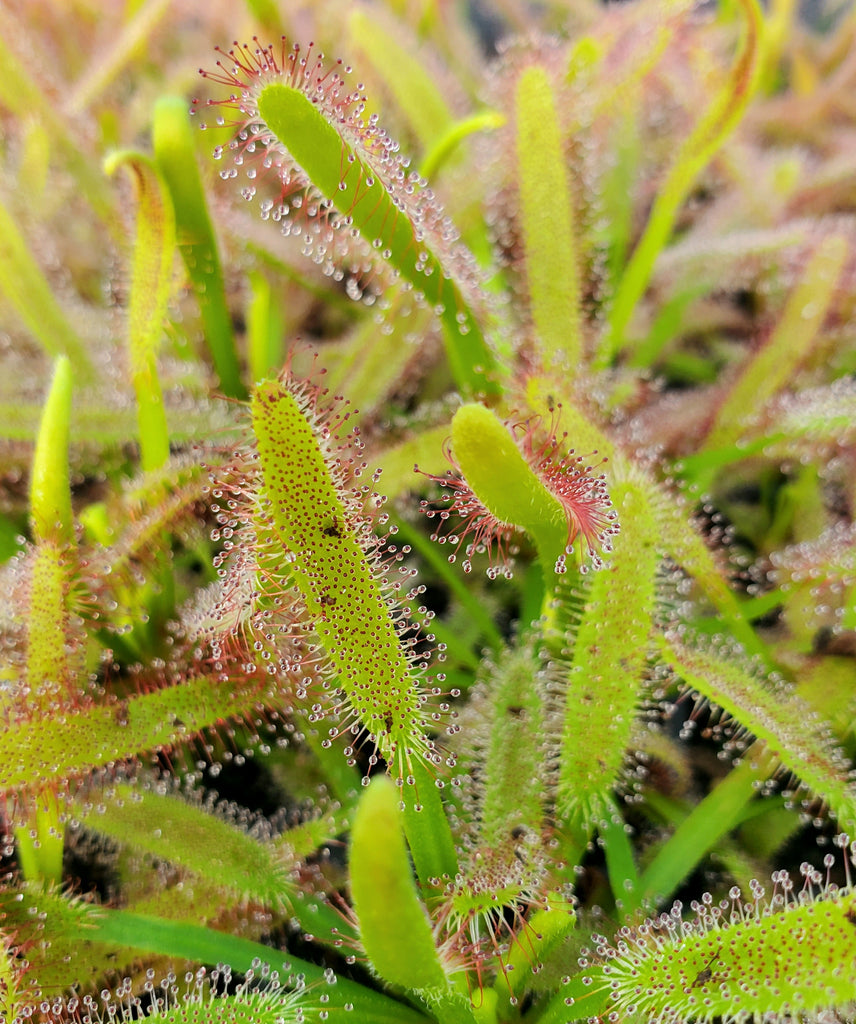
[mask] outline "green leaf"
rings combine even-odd
[[[376,11],[370,16],[363,8],[355,8],[349,16],[348,23],[352,43],[379,76],[394,99],[396,106],[407,120],[424,151],[429,149],[452,126],[452,113],[433,77],[416,58],[411,47],[406,47],[399,41],[403,34],[395,35],[387,32],[379,22]]]
[[[72,362],[64,356],[56,361],[52,384],[42,415],[33,462],[30,485],[30,510],[34,539],[49,540],[62,544],[73,544],[74,537],[68,457],[69,435],[73,381]]]
[[[799,779],[801,783],[827,803],[842,829],[856,833],[856,789],[847,760],[833,742],[829,726],[817,717],[812,708],[780,679],[766,679],[745,657],[740,649],[707,650],[696,637],[693,648],[675,634],[657,640],[662,657],[692,690],[704,696],[762,743],[771,756]]]
[[[835,296],[838,282],[848,251],[848,243],[843,235],[831,234],[823,238],[811,255],[771,335],[747,364],[740,376],[729,390],[704,443],[703,451],[717,450],[738,441],[745,428],[747,416],[761,409],[767,400],[789,381],[814,346]]]
[[[625,333],[633,312],[651,277],[656,259],[668,241],[680,209],[696,179],[739,123],[758,84],[763,46],[764,19],[757,0],[737,0],[745,21],[745,31],[740,50],[728,77],[677,152],[675,159],[655,199],[645,230],[628,263],[611,305],[607,330],[600,344],[596,366],[602,369],[610,364],[614,355],[626,345]]]
[[[92,829],[158,859],[181,866],[198,875],[217,888],[235,894],[243,901],[250,900],[278,908],[290,906],[296,887],[288,873],[287,839],[275,844],[254,839],[247,831],[178,796],[161,794],[125,785],[114,787],[110,799],[102,809],[76,807],[75,817]]]
[[[452,422],[452,447],[455,459],[469,486],[496,519],[526,531],[534,540],[546,573],[564,557],[569,535],[567,516],[561,502],[542,482],[523,456],[508,428],[492,411],[482,405],[471,403],[458,408]]]
[[[133,249],[128,325],[131,376],[137,400],[139,437],[143,470],[153,470],[165,463],[169,456],[169,438],[161,386],[157,370],[157,356],[161,345],[171,292],[172,270],[175,242],[175,223],[171,202],[165,191],[162,179],[152,162],[141,154],[125,151],[112,155],[105,163],[106,173],[113,174],[120,165],[127,169],[134,184],[137,200],[136,237]]]
[[[557,797],[578,847],[583,848],[598,820],[612,817],[611,791],[616,782],[629,746],[632,728],[643,697],[643,682],[656,608],[656,578],[660,562],[658,525],[644,479],[630,472],[618,470],[612,483],[613,498],[623,526],[614,542],[612,555],[604,567],[590,575],[578,628],[574,631],[570,664],[558,663],[567,672]]]
[[[299,397],[299,390],[279,380],[262,382],[252,398],[252,413],[263,477],[265,502],[259,513],[259,529],[273,534],[286,561],[284,574],[299,591],[306,606],[306,615],[329,657],[330,669],[348,703],[345,719],[353,718],[369,731],[380,751],[400,778],[411,770],[412,762],[426,757],[429,749],[422,683],[406,655],[388,599],[388,583],[374,567],[362,540],[371,521],[359,513],[352,495],[340,481],[348,456],[334,453],[335,438],[326,437],[321,448],[324,425],[311,398]]]
[[[569,184],[553,89],[546,68],[530,64],[519,77],[516,94],[516,150],[520,195],[520,214],[524,245],[524,263],[529,292],[530,310],[545,367],[556,366],[573,377],[582,357],[580,256],[574,214],[574,198]]]
[[[444,331],[447,358],[456,383],[467,395],[479,392],[496,393],[497,385],[491,378],[496,363],[479,324],[480,319],[446,262],[438,234],[428,228],[440,213],[419,208],[405,190],[397,185],[394,193],[383,164],[372,165],[370,152],[357,149],[301,90],[281,82],[264,82],[256,100],[262,128],[275,136],[327,202],[334,205],[373,248],[424,297],[424,302],[439,312]]]
[[[447,980],[439,960],[427,914],[418,897],[405,844],[396,786],[381,776],[374,778],[361,799],[352,828],[349,859],[351,891],[358,920],[362,944],[375,970],[388,983],[412,990],[446,988]]]
[[[276,693],[265,691],[265,683],[258,679],[217,681],[201,678],[103,704],[79,706],[49,717],[35,715],[24,699],[7,697],[3,703],[4,716],[0,724],[0,792],[23,792],[45,786],[57,787],[96,768],[139,756],[145,752],[168,749],[208,728],[216,728],[224,721],[257,713],[260,700],[276,700]],[[69,744],[68,735],[75,736],[75,744]]]
[[[177,242],[199,303],[206,340],[224,395],[240,399],[248,397],[242,381],[216,241],[208,212],[197,163],[186,101],[179,97],[165,96],[156,103],[153,124],[153,140],[156,163],[170,191],[176,220]]]

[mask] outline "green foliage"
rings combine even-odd
[[[192,53],[235,32],[200,8],[191,33],[166,4],[1,9],[0,309],[5,329],[0,382],[0,792],[4,800],[0,925],[0,1017],[7,1021],[374,1021],[390,1024],[558,1024],[594,1018],[713,1022],[853,1019],[856,946],[855,662],[854,309],[851,70],[856,18],[816,37],[776,3],[768,13],[749,0],[701,13],[685,5],[502,4],[505,43],[491,63],[454,5],[394,2],[349,12],[327,0],[294,14],[247,3],[260,34],[311,27],[323,48],[350,54],[365,88],[311,45],[233,44],[187,95]],[[232,182],[255,211],[239,211]]]

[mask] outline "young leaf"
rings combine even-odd
[[[445,973],[440,963],[426,912],[418,897],[405,844],[396,790],[390,781],[381,776],[375,778],[363,795],[352,827],[350,847],[350,887],[359,924],[362,944],[374,968],[386,982],[411,990],[445,988],[447,984]]]
[[[230,314],[225,296],[223,276],[215,238],[208,212],[198,168],[186,102],[179,97],[167,96],[160,99],[156,105],[153,126],[153,141],[157,165],[170,191],[176,220],[177,242],[197,297],[204,327],[205,338],[224,394],[237,399],[246,398],[247,393],[241,379]]]
[[[157,370],[157,355],[160,348],[171,291],[171,278],[175,241],[175,224],[171,201],[165,192],[162,180],[151,161],[141,155],[126,151],[114,154],[105,162],[105,171],[111,175],[120,166],[126,166],[134,183],[138,202],[128,318],[128,328],[131,376],[136,396],[142,469],[153,470],[164,464],[169,456],[169,439],[160,381]]]
[[[572,552],[574,539],[580,534],[593,565],[602,565],[600,550],[610,551],[611,537],[619,530],[602,474],[597,477],[573,451],[560,455],[560,439],[551,433],[541,445],[536,440],[532,423],[505,424],[487,407],[473,403],[460,407],[453,418],[450,460],[459,474],[432,477],[452,489],[450,510],[439,513],[423,504],[430,518],[439,514],[442,521],[458,515],[464,522],[459,533],[454,520],[448,534],[435,534],[432,539],[465,546],[464,571],[470,571],[472,553],[497,546],[501,563],[507,560],[505,548],[515,528],[527,531],[534,541],[544,570],[565,573],[566,556]],[[495,576],[499,570],[492,564],[488,574]],[[505,573],[511,574],[506,562]]]

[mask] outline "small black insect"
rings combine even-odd
[[[712,965],[720,958],[721,946],[710,960],[706,966],[697,976],[693,982],[691,988],[701,987],[713,979]]]
[[[334,516],[330,525],[323,527],[322,532],[325,536],[333,538],[341,538],[342,535],[338,525],[337,517]]]

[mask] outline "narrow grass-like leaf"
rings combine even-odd
[[[761,409],[765,402],[787,383],[812,349],[829,310],[848,251],[847,243],[843,235],[831,234],[823,238],[809,258],[798,282],[790,295],[780,318],[771,335],[745,367],[739,378],[729,390],[704,443],[705,450],[715,450],[736,442],[744,431],[747,414]]]
[[[532,64],[521,73],[516,92],[516,154],[520,195],[520,214],[523,237],[525,270],[529,293],[530,311],[545,366],[559,365],[572,376],[582,357],[580,257],[574,211],[574,199],[568,180],[556,108],[556,100],[546,68]]]
[[[127,19],[121,31],[111,40],[109,50],[99,52],[99,61],[92,61],[82,79],[77,82],[64,105],[65,110],[72,115],[79,114],[92,104],[136,58],[141,58],[147,51],[151,37],[169,10],[169,0],[148,0],[131,8],[133,15]]]
[[[603,235],[596,231],[594,239],[607,249],[606,272],[608,286],[613,293],[618,285],[632,239],[634,184],[641,158],[641,143],[638,116],[640,95],[637,82],[632,84],[637,88],[626,90],[623,97],[626,107],[615,119],[611,131],[613,157],[603,176],[600,188],[600,205],[603,211],[604,223]]]
[[[739,54],[725,82],[679,150],[654,202],[646,228],[628,263],[611,306],[607,330],[600,344],[596,365],[602,368],[610,364],[615,354],[626,345],[625,332],[637,303],[642,296],[651,277],[656,259],[668,240],[680,208],[696,179],[740,121],[758,83],[763,45],[763,16],[757,0],[739,0],[739,6],[745,19],[745,31]]]
[[[75,407],[72,411],[71,428],[76,443],[82,450],[77,453],[82,458],[97,458],[98,467],[103,470],[104,453],[135,442],[138,428],[137,417],[127,404],[112,406],[108,405]],[[197,441],[200,436],[217,436],[226,443],[236,443],[242,435],[230,408],[222,402],[215,402],[197,395],[192,408],[182,406],[166,411],[170,437],[175,444]],[[0,437],[5,441],[33,441],[36,435],[42,407],[23,401],[12,402],[0,402]]]
[[[856,784],[845,757],[833,744],[829,728],[803,700],[780,683],[773,685],[764,682],[739,653],[718,652],[698,646],[691,648],[681,639],[673,635],[658,641],[662,657],[688,686],[722,709],[728,716],[763,743],[772,757],[829,806],[841,828],[856,833]]]
[[[160,99],[156,105],[153,124],[153,140],[156,163],[170,191],[176,221],[177,241],[198,301],[208,348],[224,394],[234,398],[244,398],[248,395],[242,382],[229,309],[226,301],[223,277],[216,241],[208,212],[196,159],[193,136],[189,121],[186,102],[179,97],[167,96]]]
[[[405,787],[402,796],[404,807],[403,817],[406,836],[420,884],[426,891],[439,880],[456,876],[458,861],[454,841],[437,785],[437,780],[426,764],[419,762],[414,765],[413,778],[414,784],[412,793],[409,787]]]
[[[254,271],[249,274],[251,296],[247,310],[247,334],[248,358],[251,378],[254,383],[263,380],[281,367],[284,359],[283,343],[286,334],[284,318],[281,307],[267,275],[260,271]]]
[[[486,110],[456,122],[450,126],[426,155],[420,168],[421,175],[430,181],[437,175],[442,167],[449,159],[461,142],[473,134],[496,130],[506,123],[504,115],[494,110]]]
[[[649,904],[654,908],[667,900],[705,857],[739,822],[748,803],[755,797],[766,772],[775,766],[759,751],[753,751],[698,803],[664,843],[640,875],[636,896],[640,904]]]
[[[606,813],[598,827],[599,840],[604,849],[609,880],[618,911],[622,921],[632,920],[641,904],[639,893],[639,878],[632,844],[622,812],[613,800],[606,800]]]
[[[367,319],[358,325],[346,340],[336,363],[327,374],[327,387],[335,393],[342,392],[359,396],[359,409],[354,415],[361,420],[368,417],[381,406],[383,399],[402,383],[410,374],[408,368],[412,365],[414,376],[420,372],[421,358],[426,349],[419,343],[431,335],[431,310],[418,309],[404,316],[407,295],[399,291],[389,296],[389,306],[381,326],[373,318]]]
[[[133,152],[125,151],[111,155],[104,169],[111,175],[120,166],[126,167],[134,184],[137,200],[136,236],[133,248],[128,324],[131,378],[136,393],[141,461],[144,470],[152,470],[165,463],[169,456],[169,439],[160,381],[157,370],[157,358],[163,334],[170,296],[175,237],[175,221],[171,201],[165,191],[162,179],[149,159]]]
[[[51,288],[31,254],[23,236],[7,208],[0,201],[0,290],[4,293],[25,326],[49,355],[66,355],[71,362],[80,381],[92,380],[93,370],[85,345],[69,323]]]
[[[238,973],[257,972],[265,964],[280,972],[280,980],[286,975],[302,975],[307,985],[322,987],[328,1012],[346,1013],[345,1007],[350,1004],[367,1019],[383,1024],[426,1024],[428,1018],[406,1005],[344,977],[337,977],[333,985],[325,968],[242,937],[197,925],[128,912],[72,902],[57,892],[41,892],[32,887],[21,897],[12,892],[0,893],[0,902],[7,922],[21,933],[35,920],[47,921],[48,955],[40,959],[35,974],[42,983],[47,996],[57,996],[87,974],[81,967],[91,969],[92,982],[96,982],[96,970],[115,963],[117,950],[140,952],[203,964],[226,964]],[[79,955],[76,960],[77,974],[63,967],[62,957],[65,952]]]
[[[27,197],[35,208],[39,208],[45,199],[48,188],[53,141],[44,124],[35,120],[29,120],[23,127],[22,152],[19,160],[16,193],[21,198]]]

